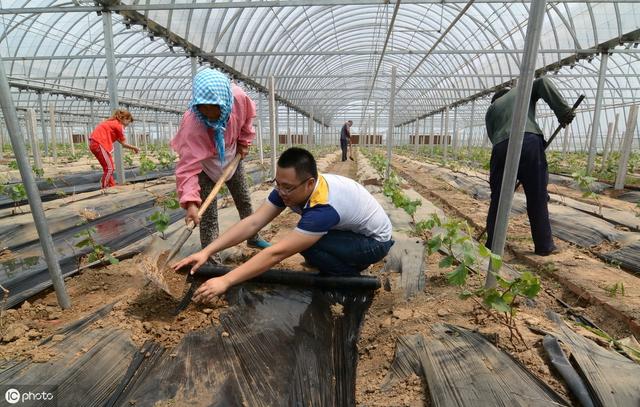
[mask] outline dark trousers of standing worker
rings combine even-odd
[[[527,212],[531,228],[531,232],[535,247],[535,253],[545,255],[551,253],[555,248],[552,235],[547,203],[548,199],[547,187],[548,181],[548,171],[543,136],[531,133],[525,133],[521,153],[517,177],[522,184],[526,196]],[[493,146],[490,162],[490,177],[491,201],[487,221],[487,248],[491,245],[495,225],[508,146],[508,139]]]
[[[345,139],[341,139],[340,142],[340,144],[342,152],[342,161],[347,161],[348,145],[348,141]]]
[[[395,241],[381,242],[369,237],[348,231],[331,230],[316,243],[300,253],[309,265],[318,269],[321,274],[332,275],[357,275],[368,266],[381,260],[387,255]]]

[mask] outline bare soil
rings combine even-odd
[[[640,319],[640,279],[633,275],[606,264],[594,254],[599,251],[615,250],[616,245],[606,244],[592,248],[581,248],[555,238],[556,245],[559,249],[559,253],[544,257],[535,255],[527,214],[509,217],[508,239],[504,257],[506,261],[517,266],[534,270],[542,277],[543,287],[561,286],[560,291],[555,291],[554,295],[573,305],[588,306],[584,313],[613,336],[626,336],[630,333],[638,334],[637,323]],[[413,163],[402,160],[394,160],[394,167],[411,185],[419,193],[429,199],[451,216],[465,219],[476,233],[476,237],[484,227],[489,202],[475,199],[467,194],[452,187],[444,181],[432,175],[427,177],[424,170],[416,167]],[[624,281],[625,295],[610,296],[605,288]]]
[[[371,266],[367,272],[389,282],[392,290],[380,289],[375,295],[370,309],[365,318],[358,344],[359,355],[356,382],[356,398],[358,406],[429,406],[429,398],[426,384],[420,377],[413,375],[386,390],[381,389],[389,370],[399,336],[417,333],[429,335],[433,323],[446,322],[477,330],[521,362],[534,374],[566,398],[570,398],[564,384],[550,371],[541,344],[542,336],[530,330],[529,326],[553,330],[544,313],[548,310],[563,311],[556,298],[563,300],[598,324],[614,337],[628,336],[629,328],[600,307],[591,304],[559,284],[557,279],[548,277],[565,264],[574,264],[577,269],[598,261],[589,253],[560,242],[561,254],[534,261],[520,254],[533,250],[525,215],[511,221],[510,236],[518,236],[511,244],[518,249],[505,254],[505,260],[521,270],[530,269],[542,275],[544,289],[533,303],[521,303],[516,323],[525,342],[513,340],[507,328],[489,317],[471,301],[458,299],[458,289],[447,284],[446,275],[449,271],[438,268],[441,254],[426,256],[424,266],[427,283],[423,293],[410,300],[405,300],[399,289],[399,275],[384,273],[382,263]],[[113,311],[93,325],[118,327],[130,332],[135,343],[139,345],[152,338],[171,349],[190,331],[218,322],[220,314],[228,305],[223,299],[208,305],[192,304],[177,316],[172,315],[177,303],[177,299],[145,283],[139,268],[138,259],[134,258],[108,267],[89,269],[66,281],[73,307],[63,312],[56,307],[55,292],[44,293],[16,309],[8,310],[0,322],[0,330],[5,333],[16,329],[19,337],[0,345],[0,359],[31,358],[42,363],[57,356],[48,346],[38,346],[42,339],[54,335],[56,330],[110,303],[115,303]],[[483,224],[488,205],[452,188],[442,180],[434,179],[405,164],[393,162],[415,190],[442,208],[450,215],[462,217],[478,228]],[[298,215],[288,212],[281,215],[263,235],[267,240],[275,241],[294,227],[298,220]],[[354,177],[357,163],[349,161],[335,163],[328,172]],[[305,271],[301,256],[287,259],[276,267]],[[177,274],[168,282],[174,291],[184,290],[184,276]],[[471,276],[471,282],[479,286],[484,280],[479,276]],[[243,246],[242,253],[246,258],[256,252]],[[339,317],[342,310],[332,308],[333,315]],[[428,185],[415,180],[427,180]]]

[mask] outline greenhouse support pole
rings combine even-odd
[[[435,127],[435,114],[434,114],[432,115],[431,116],[431,127],[429,136],[429,140],[430,154],[429,152],[430,157],[432,157],[434,153],[434,144],[435,140],[434,135]]]
[[[628,163],[630,155],[637,123],[638,109],[639,105],[634,105],[630,108],[627,121],[626,130],[621,148],[619,166],[614,188],[616,190],[620,190],[624,189],[624,184],[626,176]]]
[[[614,151],[617,137],[619,120],[619,113],[616,113],[614,121],[614,125],[612,131],[612,139],[610,149],[609,151],[610,153]],[[620,146],[621,142],[620,144],[619,142],[619,148]]]
[[[613,122],[609,122],[607,128],[607,134],[604,146],[604,149],[602,157],[601,169],[604,169],[606,166],[610,149],[611,145],[612,136],[614,123]]]
[[[419,131],[419,119],[416,119],[416,120],[414,124],[414,153],[416,153],[416,155],[418,151]]]
[[[257,124],[257,140],[259,157],[261,165],[264,165],[264,153],[263,149],[262,128],[262,114],[263,110],[262,103],[262,95],[258,93],[258,101]]]
[[[197,74],[198,68],[197,58],[193,56],[191,57],[190,58],[191,65],[191,69],[192,79]]]
[[[274,179],[276,175],[276,159],[277,151],[276,146],[277,140],[277,131],[275,118],[276,114],[275,97],[275,80],[272,74],[269,77],[269,110],[270,118],[269,122],[270,128],[271,152],[271,175]]]
[[[374,118],[373,116],[374,123],[373,136],[373,140],[371,140],[371,144],[377,143],[376,142],[376,140],[378,132],[378,104],[377,100],[374,104]]]
[[[445,163],[447,162],[448,158],[448,152],[449,138],[448,134],[449,128],[449,106],[445,106],[444,117],[444,127],[443,148],[443,159]]]
[[[439,135],[438,144],[439,149],[438,154],[442,154],[444,150],[443,149],[444,137],[443,132],[445,124],[445,115],[444,108],[441,112],[440,123]]]
[[[0,160],[4,159],[4,130],[5,126],[4,123],[0,123]]]
[[[504,171],[493,238],[491,245],[493,253],[503,256],[507,232],[509,214],[511,209],[524,136],[525,127],[531,96],[536,59],[545,12],[546,0],[533,0],[531,4],[530,13],[525,41],[524,51],[521,62],[520,75],[517,83],[518,91],[516,98]],[[498,283],[493,273],[499,273],[499,269],[494,271],[490,262],[485,282],[485,288],[494,288]]]
[[[156,140],[154,144],[156,146],[162,143],[161,139],[162,140],[160,128],[159,113],[156,109],[154,112],[155,123],[156,133]]]
[[[129,126],[131,134],[133,143],[134,146],[139,147],[138,138],[136,133],[134,124],[133,123]]]
[[[40,121],[41,128],[43,140],[44,150],[44,157],[49,156],[49,150],[48,137],[45,120],[43,102],[42,92],[37,92],[38,97],[38,101]]]
[[[306,144],[306,130],[305,123],[306,121],[304,116],[301,116],[301,127],[300,140],[300,144]]]
[[[292,147],[292,138],[290,120],[290,109],[291,108],[287,107],[287,113],[286,117],[287,125],[287,145],[288,147]]]
[[[591,128],[589,151],[587,163],[587,175],[591,174],[594,168],[597,149],[597,139],[596,134],[598,134],[600,129],[599,122],[601,113],[606,70],[607,70],[608,57],[609,55],[606,49],[601,54],[600,66],[598,80],[593,120]]]
[[[102,17],[107,74],[107,83],[110,107],[111,112],[115,111],[118,107],[118,96],[114,49],[113,42],[112,19],[112,15],[110,11],[102,11]],[[119,184],[123,184],[126,182],[123,162],[122,145],[119,143],[114,143],[114,162],[116,179]]]
[[[43,168],[42,158],[41,157],[37,135],[37,126],[36,119],[35,110],[29,107],[26,112],[25,122],[28,134],[31,144],[34,163],[35,168],[39,169]]]
[[[311,114],[309,117],[308,131],[308,135],[307,144],[309,145],[313,143],[314,131],[313,133],[314,125],[314,120],[313,109],[311,110]]]
[[[57,150],[56,129],[55,110],[54,103],[50,102],[48,106],[49,108],[49,119],[51,134],[51,151],[53,159],[54,164],[57,163]]]
[[[590,123],[588,129],[586,133],[587,137],[586,137],[584,145],[582,145],[582,140],[581,143],[581,151],[586,152],[588,152],[588,146],[590,145],[591,133],[592,123]]]
[[[452,156],[454,160],[457,160],[457,151],[456,151],[458,147],[458,127],[457,123],[458,107],[454,107],[454,121],[453,126],[452,147]]]
[[[475,118],[475,98],[472,102],[471,109],[471,116],[470,120],[469,131],[467,148],[469,155],[471,152],[473,140],[474,120]]]
[[[421,136],[423,151],[427,141],[427,118],[425,117],[422,122],[422,132],[421,130],[422,138]]]
[[[95,126],[95,116],[93,99],[90,103],[91,112],[91,116],[87,121],[87,128],[85,136],[85,141],[87,149],[89,149],[89,145],[90,143],[89,139],[92,131]]]
[[[29,204],[48,269],[56,294],[59,305],[63,309],[67,309],[72,305],[66,290],[60,267],[58,262],[54,245],[43,209],[41,200],[28,159],[23,136],[20,129],[17,115],[11,94],[3,62],[0,58],[0,102],[17,164],[26,192]]]
[[[148,153],[148,140],[149,136],[148,129],[146,121],[144,121],[142,122],[143,132],[144,150],[145,154]]]
[[[75,155],[75,147],[73,137],[73,123],[71,122],[69,122],[68,132],[70,147],[71,153],[74,157]]]
[[[567,125],[565,128],[563,140],[562,154],[564,155],[567,153],[569,141],[569,132],[570,126]]]
[[[391,83],[390,87],[391,95],[390,93],[389,112],[388,124],[387,141],[387,160],[385,174],[385,179],[389,179],[392,154],[392,143],[394,127],[394,107],[395,103],[396,83],[396,66],[391,66]]]
[[[94,100],[91,100],[90,103],[91,121],[93,129],[97,126],[97,118],[95,112]]]

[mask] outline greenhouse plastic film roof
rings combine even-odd
[[[448,106],[465,125],[481,126],[491,92],[517,79],[529,14],[530,2],[462,1],[366,1],[318,0],[202,2],[170,1],[4,1],[0,2],[1,28],[0,48],[18,110],[38,106],[40,93],[45,107],[53,102],[56,112],[80,118],[96,115],[107,116],[109,111],[103,14],[111,12],[118,98],[139,117],[176,123],[189,102],[192,72],[200,65],[210,65],[222,69],[244,86],[259,103],[262,119],[267,119],[265,95],[270,75],[274,77],[279,110],[278,124],[282,129],[290,108],[330,126],[339,126],[345,119],[354,119],[356,129],[366,117],[377,117],[378,129],[386,129],[391,81],[391,66],[397,67],[394,125],[405,124],[441,113]],[[623,130],[629,105],[638,104],[639,75],[640,1],[592,2],[548,1],[536,65],[539,74],[549,74],[569,101],[584,93],[587,98],[580,108],[575,133],[585,138],[594,110],[602,50],[609,52],[602,99],[604,118],[599,121],[600,133],[606,134],[607,124],[620,112]],[[550,126],[553,118],[546,106],[540,110],[543,126]]]

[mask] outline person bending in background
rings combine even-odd
[[[272,221],[288,207],[294,212],[301,215],[297,227],[272,246],[262,251],[224,276],[209,279],[195,292],[194,301],[208,302],[227,291],[231,286],[257,276],[281,261],[297,253],[301,254],[310,266],[318,268],[322,275],[357,275],[368,266],[381,260],[386,256],[393,244],[391,222],[379,203],[362,185],[348,178],[331,174],[319,174],[313,154],[304,149],[293,147],[282,153],[278,160],[274,187],[267,199],[255,213],[237,223],[204,249],[180,261],[172,267],[176,270],[192,263],[191,273],[197,271],[211,255],[233,246],[259,231]]]
[[[239,86],[232,84],[226,76],[217,70],[207,68],[197,73],[193,80],[192,98],[188,110],[184,113],[178,130],[170,144],[179,157],[176,167],[176,178],[177,190],[181,207],[186,210],[186,222],[192,221],[200,226],[200,238],[203,249],[218,237],[219,231],[216,198],[199,219],[197,215],[200,204],[204,201],[223,172],[224,166],[230,163],[237,153],[245,158],[248,153],[251,142],[256,136],[252,123],[256,115],[255,103]],[[232,197],[241,219],[248,217],[253,211],[242,160],[235,171],[225,182]],[[254,233],[247,237],[247,244],[252,247],[265,248],[270,244]]]
[[[543,132],[536,122],[535,106],[539,99],[543,99],[553,111],[561,124],[567,126],[575,116],[571,108],[562,97],[550,79],[543,77],[534,81],[530,101],[517,177],[523,185],[526,198],[527,210],[536,254],[546,256],[556,251],[552,235],[547,203],[548,199],[547,187],[548,181],[548,172]],[[490,178],[491,200],[486,224],[487,232],[487,247],[491,249],[498,206],[515,103],[517,88],[512,89],[502,89],[495,93],[485,117],[487,132],[493,146],[490,161]]]
[[[131,150],[136,154],[140,151],[137,147],[127,144],[125,139],[124,128],[134,121],[130,112],[124,109],[116,109],[111,117],[97,125],[97,126],[91,134],[89,140],[89,148],[99,162],[103,169],[103,175],[101,179],[101,188],[105,189],[116,185],[113,175],[114,171],[114,164],[112,155],[114,148],[114,142],[119,142],[123,147]]]
[[[353,123],[351,120],[347,120],[341,129],[340,138],[340,144],[342,152],[342,161],[347,161],[348,146],[351,143],[350,138],[351,137],[350,128]]]

